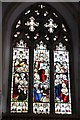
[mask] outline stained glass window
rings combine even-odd
[[[21,39],[21,41],[20,39],[17,43],[16,41],[16,45],[17,46],[13,47],[13,59],[12,74],[12,78],[11,93],[11,112],[18,112],[16,113],[23,112],[28,112],[28,91],[29,75],[29,50],[26,43],[23,42],[25,41]]]
[[[62,46],[64,45],[61,43],[59,43],[59,46],[56,46],[56,50],[54,52],[54,87],[55,85],[54,90],[55,96],[54,94],[55,106],[55,113],[64,114],[71,114],[72,110],[71,112],[71,100],[70,85],[70,78],[69,63],[69,53],[66,49],[66,46]]]
[[[68,26],[62,17],[55,9],[51,8],[51,6],[45,3],[38,3],[34,5],[33,5],[27,9],[21,14],[20,19],[18,19],[13,27],[14,28],[13,33],[13,41],[12,52],[13,56],[12,61],[12,68],[11,95],[10,110],[13,114],[15,112],[17,113],[22,112],[38,114],[48,114],[52,113],[61,114],[72,114],[71,98],[70,83],[70,72],[69,65],[70,67],[69,58],[70,60],[69,55],[70,53],[68,49],[67,51],[66,45],[70,47],[70,30]],[[31,105],[30,107],[28,106]]]
[[[47,50],[47,47],[42,41],[38,44],[37,45],[34,51],[34,76],[33,91],[33,112],[36,113],[50,113],[50,65],[49,50]]]

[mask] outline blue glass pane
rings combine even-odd
[[[70,86],[70,79],[69,64],[69,53],[66,49],[66,46],[62,46],[64,45],[61,43],[59,43],[59,46],[56,46],[56,50],[54,52],[54,87],[55,85],[54,89],[54,93],[55,109],[55,113],[64,114],[70,114],[72,113],[71,106],[71,101]]]
[[[34,81],[33,88],[34,88],[33,91],[33,112],[36,113],[49,113],[50,111],[50,69],[49,54],[49,49],[48,51],[46,45],[43,45],[45,44],[41,41],[38,45],[37,43],[37,46],[35,50],[34,51],[34,79],[33,83]]]

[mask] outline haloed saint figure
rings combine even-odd
[[[11,97],[11,112],[27,112],[28,108],[28,90],[29,74],[29,50],[27,46],[26,47],[26,43],[23,42],[25,41],[21,39],[19,42],[18,40],[14,48],[13,49],[13,61],[12,76],[12,82]]]
[[[33,105],[34,106],[33,111],[35,113],[42,113],[40,112],[45,113],[47,112],[48,114],[50,110],[49,108],[50,102],[49,104],[50,100],[50,69],[49,54],[49,50],[47,50],[46,46],[41,40],[39,44],[38,43],[36,49],[34,51],[34,82],[33,97],[34,95],[33,102],[34,100]],[[41,106],[41,110],[40,108]],[[36,109],[37,107],[37,111]]]

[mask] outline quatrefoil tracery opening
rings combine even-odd
[[[38,22],[34,22],[35,20],[35,18],[33,17],[31,17],[29,18],[30,22],[28,20],[26,24],[25,22],[25,25],[29,26],[29,30],[33,32],[34,32],[36,26],[37,28],[39,25],[39,23]]]
[[[23,20],[25,17],[24,26],[26,30],[30,30],[25,32],[28,34],[23,34],[28,38],[26,39],[30,39],[31,38],[29,34],[28,36],[29,32],[29,31],[33,33],[31,34],[34,34],[33,36],[35,37],[33,37],[36,41],[40,35],[38,36],[36,36],[36,33],[42,32],[43,30],[44,34],[43,32],[45,38],[47,41],[50,40],[50,36],[47,34],[53,34],[52,37],[53,41],[57,41],[59,37],[58,31],[57,34],[54,35],[54,34],[57,30],[58,28],[63,30],[63,32],[61,33],[63,37],[62,39],[67,42],[70,39],[68,39],[69,37],[67,35],[67,30],[65,24],[64,25],[63,20],[61,24],[61,19],[60,17],[59,19],[59,14],[56,14],[58,13],[54,10],[49,11],[49,6],[46,5],[42,3],[41,4],[37,4],[34,8],[33,6],[33,11],[31,7],[31,10],[30,8],[24,12],[24,16]],[[21,34],[22,32],[18,30],[21,30],[19,29],[23,27],[22,22],[23,24],[22,19],[19,19],[17,22],[16,27],[15,25],[16,31],[14,35],[14,38],[18,38]],[[60,19],[60,23],[55,20],[59,20]],[[45,31],[45,27],[46,29],[46,34],[44,31]],[[29,18],[28,16],[29,14]],[[26,19],[27,17],[27,21]],[[29,29],[26,29],[27,28]],[[35,34],[34,33],[35,31]]]

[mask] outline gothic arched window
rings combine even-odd
[[[42,114],[52,113],[61,114],[72,114],[71,98],[70,83],[70,77],[71,79],[70,70],[70,50],[71,36],[69,28],[62,16],[53,8],[47,4],[45,3],[38,3],[31,6],[22,13],[16,20],[16,21],[13,26],[12,33],[12,68],[11,93],[10,110],[11,114],[15,112],[18,113],[24,112],[29,113],[27,112]]]

